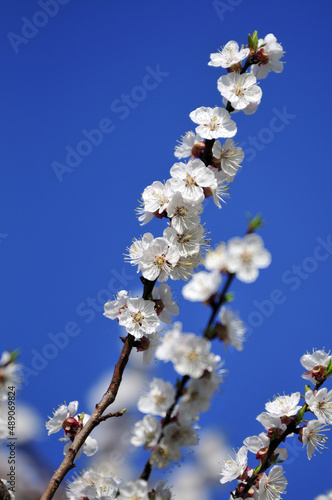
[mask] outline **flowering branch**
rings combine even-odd
[[[186,134],[181,145],[176,147],[175,156],[180,159],[191,156],[187,163],[178,162],[170,169],[171,177],[164,185],[157,180],[142,193],[143,206],[139,209],[141,225],[147,223],[153,217],[168,219],[169,223],[162,236],[155,239],[151,233],[145,233],[141,239],[134,239],[126,258],[132,265],[137,265],[144,288],[142,298],[132,298],[125,289],[120,291],[115,300],[105,303],[105,316],[116,320],[127,329],[128,336],[123,338],[124,346],[108,389],[90,417],[84,414],[74,417],[79,403],[73,402],[67,407],[62,405],[46,425],[50,434],[64,428],[66,440],[70,439],[65,458],[53,477],[41,500],[51,499],[67,472],[74,467],[74,460],[81,448],[88,456],[96,452],[97,444],[89,435],[99,423],[114,416],[122,416],[124,411],[102,415],[107,407],[114,402],[132,348],[142,351],[145,362],[151,358],[152,350],[156,348],[156,357],[165,361],[173,361],[175,370],[183,377],[175,388],[169,383],[155,378],[150,385],[150,393],[139,397],[138,408],[144,413],[148,413],[142,422],[137,422],[131,443],[137,446],[144,444],[151,452],[140,479],[133,483],[123,484],[119,492],[111,479],[107,480],[110,487],[110,498],[126,498],[139,490],[138,498],[159,498],[155,489],[148,493],[146,481],[149,477],[153,466],[166,467],[170,461],[177,461],[180,457],[179,447],[198,443],[197,433],[191,424],[197,419],[199,412],[208,410],[210,398],[220,383],[220,357],[210,352],[210,339],[217,337],[241,350],[245,330],[241,321],[228,308],[222,308],[217,322],[212,326],[222,304],[228,300],[227,292],[235,275],[242,282],[251,283],[256,279],[260,269],[268,267],[271,257],[259,236],[253,233],[255,226],[253,219],[244,239],[234,238],[207,256],[204,261],[206,269],[213,272],[194,272],[203,261],[202,248],[207,242],[204,226],[200,222],[204,199],[211,196],[219,208],[244,156],[242,151],[230,138],[236,134],[237,128],[228,111],[241,110],[248,114],[256,111],[263,92],[257,84],[253,67],[265,66],[265,77],[271,69],[281,73],[283,65],[274,67],[272,63],[276,52],[268,47],[276,48],[279,61],[283,51],[272,34],[265,44],[260,42],[255,31],[249,38],[249,47],[239,50],[236,42],[229,42],[221,53],[212,54],[209,65],[227,68],[228,74],[219,78],[218,89],[224,98],[226,109],[201,107],[190,113],[191,120],[197,124],[196,135],[192,132]],[[170,278],[187,280],[194,276],[183,289],[183,296],[189,300],[210,304],[212,312],[203,337],[182,333],[182,324],[176,323],[173,330],[168,331],[161,341],[157,329],[161,321],[169,324],[179,312],[177,304],[172,299],[170,287],[164,283]],[[224,273],[227,280],[221,293],[216,295]],[[169,498],[169,493],[161,487],[158,491],[161,498]],[[91,486],[91,476],[88,471],[84,474]],[[227,138],[222,147],[217,138]],[[162,422],[158,421],[153,415],[162,415]],[[241,60],[248,58],[242,68]],[[251,66],[252,73],[244,73]],[[155,286],[157,280],[162,284]],[[86,498],[84,491],[80,496]]]
[[[280,465],[287,457],[287,450],[278,447],[290,436],[296,434],[306,448],[309,461],[316,450],[320,451],[325,447],[326,437],[320,432],[325,429],[326,424],[332,424],[332,390],[327,393],[327,389],[318,390],[332,373],[332,356],[324,351],[314,351],[313,353],[302,356],[301,363],[307,370],[302,377],[316,383],[313,391],[306,385],[305,404],[298,406],[300,393],[294,393],[289,396],[280,396],[265,405],[267,412],[260,414],[257,418],[264,427],[267,432],[244,440],[244,446],[240,449],[235,458],[225,459],[221,471],[222,483],[238,478],[238,485],[235,491],[231,493],[233,498],[251,498],[257,494],[259,499],[271,498],[278,500],[286,487],[287,483]],[[251,470],[247,465],[247,450],[256,453],[256,458],[260,460],[260,465]],[[305,413],[310,412],[318,419],[308,421],[303,419]],[[269,475],[263,474],[271,467]],[[305,425],[300,427],[301,422]]]
[[[123,373],[128,361],[133,346],[134,338],[132,335],[128,335],[123,347],[118,361],[115,367],[111,382],[107,390],[100,401],[96,406],[90,418],[80,431],[75,437],[63,461],[58,469],[54,474],[49,484],[41,498],[41,500],[50,500],[54,495],[59,486],[66,475],[71,469],[75,467],[74,462],[76,455],[85,442],[92,431],[103,419],[102,414],[115,400],[122,378]]]

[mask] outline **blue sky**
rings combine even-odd
[[[134,212],[143,189],[154,181],[167,179],[175,159],[173,152],[177,140],[193,127],[188,114],[197,107],[218,105],[222,102],[215,83],[223,72],[207,65],[209,54],[231,40],[246,44],[248,32],[257,29],[260,37],[273,32],[286,51],[284,72],[261,81],[263,100],[255,115],[235,114],[238,131],[236,138],[248,156],[231,189],[231,199],[221,211],[209,202],[203,216],[214,244],[245,232],[245,214],[261,212],[268,223],[261,233],[274,261],[252,286],[234,282],[235,307],[249,327],[249,338],[242,353],[223,353],[221,345],[213,346],[226,360],[229,377],[209,416],[203,418],[204,425],[225,428],[232,446],[239,447],[246,436],[261,432],[255,417],[276,393],[304,391],[299,360],[302,354],[313,347],[331,349],[330,302],[332,283],[332,256],[330,140],[330,65],[327,52],[332,8],[329,0],[253,2],[234,0],[216,3],[201,0],[125,2],[58,0],[57,7],[46,15],[37,1],[2,1],[1,50],[1,163],[2,167],[0,244],[1,260],[2,349],[21,349],[21,362],[30,370],[19,399],[36,407],[43,419],[60,403],[76,399],[83,401],[88,387],[115,363],[121,346],[117,326],[102,316],[102,304],[120,289],[138,290],[140,282],[134,268],[123,262],[123,254],[133,238],[149,230],[158,237],[164,229],[163,221],[155,221],[141,229]],[[285,466],[289,498],[312,498],[332,486],[327,474],[331,450],[308,461],[305,453],[296,448],[294,461]],[[208,310],[180,299],[181,319],[185,330],[198,333],[205,327]],[[35,447],[54,467],[62,460],[59,445],[43,431]],[[161,375],[174,381],[175,375],[168,366]],[[55,346],[54,336],[65,339],[62,348]],[[229,498],[226,489],[214,498]],[[173,287],[181,298],[179,283]]]

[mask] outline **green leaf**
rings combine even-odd
[[[230,302],[234,301],[235,297],[235,293],[234,292],[230,292],[226,294],[225,293],[224,299],[225,297],[225,302]]]
[[[299,411],[296,416],[296,420],[297,422],[301,422],[303,418],[304,413],[308,410],[308,408],[307,404],[304,404],[302,408]]]
[[[16,349],[10,353],[10,356],[11,362],[15,362],[19,355],[20,355],[20,351],[17,349]]]
[[[258,35],[256,30],[255,30],[252,35],[248,34],[248,45],[250,49],[252,52],[256,52],[258,44]]]
[[[332,361],[330,358],[328,362],[328,363],[325,369],[325,376],[327,377],[331,375],[332,371]]]
[[[258,475],[260,471],[261,467],[261,464],[255,468],[253,473],[254,475]]]
[[[246,215],[248,222],[248,233],[251,233],[256,231],[262,227],[264,227],[266,224],[262,217],[263,217],[262,214],[258,213],[257,215],[253,216],[249,213],[246,214]]]

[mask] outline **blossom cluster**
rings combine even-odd
[[[199,337],[192,333],[182,333],[182,324],[178,322],[174,324],[174,328],[166,333],[156,351],[156,357],[166,362],[172,361],[176,372],[190,380],[187,387],[182,387],[181,393],[177,394],[172,384],[156,378],[150,383],[149,390],[138,399],[138,409],[147,415],[140,421],[136,422],[132,432],[131,443],[135,446],[142,446],[151,451],[149,460],[150,464],[160,468],[166,468],[171,461],[177,462],[181,457],[180,447],[197,445],[198,435],[192,424],[196,424],[200,413],[208,410],[211,398],[222,380],[221,357],[210,352],[211,344],[209,340]],[[163,417],[159,421],[156,416]]]
[[[246,283],[250,283],[256,280],[259,274],[259,269],[265,268],[269,266],[271,262],[271,254],[264,248],[262,238],[256,234],[247,234],[244,238],[236,237],[232,238],[227,244],[222,243],[214,250],[207,253],[204,262],[204,266],[209,272],[202,271],[195,274],[193,278],[183,287],[182,292],[185,299],[192,301],[199,301],[204,302],[209,300],[217,291],[221,282],[221,273],[228,274],[235,274],[239,280]]]
[[[143,351],[143,358],[144,364],[150,364],[152,353],[159,344],[159,334],[157,330],[161,322],[169,325],[172,321],[172,315],[179,315],[179,308],[177,304],[173,299],[169,285],[162,283],[157,287],[152,288],[151,300],[145,300],[142,298],[133,298],[129,296],[127,291],[123,290],[118,293],[114,301],[108,301],[104,306],[104,316],[110,319],[117,319],[120,325],[125,327],[128,333],[134,336],[136,340],[136,347],[138,351]]]
[[[301,357],[301,364],[308,370],[301,376],[316,384],[313,391],[307,385],[305,395],[305,405],[299,404],[301,396],[300,392],[276,397],[273,401],[267,402],[265,406],[266,411],[257,416],[257,420],[261,423],[265,430],[257,436],[252,436],[245,439],[239,451],[226,456],[222,464],[220,482],[223,484],[237,479],[239,484],[232,494],[233,498],[249,498],[253,497],[263,500],[269,499],[278,500],[286,488],[287,482],[281,465],[275,465],[284,461],[287,457],[287,450],[278,446],[289,436],[296,434],[307,450],[307,454],[309,461],[317,450],[321,452],[325,447],[327,438],[322,431],[326,430],[327,424],[332,424],[332,390],[328,392],[326,388],[318,389],[321,384],[332,374],[332,355],[322,350],[314,350],[311,354],[307,354]],[[248,451],[254,453],[260,462],[260,466],[255,469],[248,468]],[[303,414],[310,411],[317,419],[303,421]],[[268,475],[264,472],[271,467]]]
[[[159,481],[153,489],[149,488],[147,482],[143,480],[129,481],[123,482],[117,478],[117,476],[109,470],[88,469],[81,475],[68,484],[67,491],[67,498],[70,500],[75,500],[79,499],[92,500],[100,499],[105,500],[111,500],[116,498],[120,500],[128,500],[132,499],[139,500],[170,500],[172,495],[170,491],[165,485],[165,481]]]
[[[255,32],[249,39],[249,46],[240,48],[235,41],[230,41],[219,53],[211,54],[209,66],[227,68],[227,74],[220,77],[216,83],[225,107],[199,107],[188,114],[196,129],[186,133],[175,149],[174,154],[178,161],[170,167],[170,178],[163,182],[155,181],[143,190],[141,206],[137,209],[141,226],[155,218],[168,220],[162,236],[156,237],[148,232],[133,240],[125,259],[142,274],[141,281],[149,290],[144,289],[142,298],[131,296],[126,289],[104,305],[104,317],[118,321],[134,339],[133,346],[144,353],[144,361],[148,363],[154,349],[156,358],[165,362],[172,362],[175,372],[182,377],[175,386],[159,378],[154,378],[145,393],[140,396],[137,407],[146,416],[134,425],[130,442],[135,446],[142,446],[149,451],[148,469],[165,467],[181,458],[181,446],[193,446],[198,443],[197,424],[200,413],[208,410],[212,397],[222,381],[223,365],[220,356],[212,353],[210,339],[217,338],[241,351],[246,330],[239,316],[228,307],[219,308],[226,301],[225,290],[217,294],[225,274],[228,278],[227,284],[235,277],[248,284],[257,279],[260,269],[268,267],[272,258],[252,225],[245,238],[234,238],[206,254],[205,250],[208,245],[207,232],[201,221],[204,199],[211,197],[219,209],[226,197],[244,158],[243,150],[232,140],[237,132],[237,125],[231,118],[231,113],[241,111],[249,115],[256,110],[262,98],[262,92],[256,77],[265,78],[270,71],[281,72],[283,49],[272,34],[260,40]],[[168,500],[172,497],[169,489],[161,482],[151,491],[143,473],[138,481],[122,483],[109,471],[98,471],[90,469],[69,485],[67,495],[69,499],[84,498],[103,498]],[[294,400],[298,397],[293,395],[283,405],[292,409],[277,415],[277,403],[267,411],[269,417],[261,417],[268,432],[246,440],[238,454],[224,463],[221,482],[239,479],[239,488],[245,488],[246,480],[255,473],[247,467],[247,450],[255,451],[263,459],[263,451],[274,439],[270,431],[280,432],[290,423],[284,418],[294,419]],[[189,281],[182,293],[188,300],[205,302],[212,307],[213,314],[203,337],[182,331],[182,324],[178,322],[161,338],[158,331],[161,322],[168,324],[179,314],[179,309],[171,294],[168,279]],[[65,429],[65,436],[61,441],[73,440],[86,423],[88,416],[84,414],[76,415],[78,404],[75,400],[67,406],[62,404],[46,424],[49,434]],[[285,479],[281,467],[274,464],[268,476],[262,471],[252,488],[259,498],[277,500],[274,491],[284,492]],[[90,456],[97,451],[97,442],[89,436],[81,449]],[[322,393],[319,401],[330,401],[328,394]],[[311,400],[311,407],[319,406],[319,402]],[[204,263],[206,270],[195,273]],[[278,450],[276,456],[282,457],[284,452]],[[67,443],[65,453],[71,444]]]
[[[178,323],[161,338],[156,330],[160,322],[171,323],[171,314],[178,315],[178,309],[172,298],[169,286],[164,283],[169,279],[189,281],[198,265],[204,264],[208,272],[198,271],[183,289],[183,295],[188,300],[212,303],[221,284],[223,273],[250,284],[258,277],[259,269],[268,267],[271,261],[271,255],[264,247],[262,239],[251,230],[244,238],[233,238],[226,244],[222,244],[204,256],[203,249],[207,242],[205,229],[201,222],[204,198],[212,197],[219,208],[224,200],[244,157],[243,151],[232,140],[237,131],[236,123],[230,118],[230,111],[241,110],[247,112],[260,102],[262,93],[253,74],[240,74],[241,67],[240,61],[255,53],[250,48],[239,51],[236,42],[230,42],[218,56],[211,55],[211,65],[228,67],[228,74],[218,80],[218,90],[228,103],[229,110],[221,107],[200,107],[190,113],[189,117],[196,125],[195,131],[188,131],[175,149],[175,155],[178,160],[186,160],[174,164],[170,170],[170,178],[164,182],[156,181],[144,189],[142,196],[142,205],[138,210],[140,223],[145,226],[153,217],[168,219],[168,224],[161,237],[156,238],[150,233],[146,233],[139,239],[134,239],[125,258],[141,272],[142,278],[154,284],[158,280],[161,284],[153,289],[148,301],[142,298],[131,298],[125,290],[120,291],[114,301],[106,302],[104,315],[111,319],[116,319],[136,340],[134,345],[150,358],[152,348],[156,349],[156,358],[166,362],[171,361],[176,372],[183,377],[180,390],[162,379],[154,379],[151,383],[148,392],[139,398],[138,409],[147,415],[134,425],[131,441],[134,446],[143,446],[150,451],[149,464],[160,468],[167,467],[170,461],[177,461],[181,458],[180,446],[196,445],[198,438],[194,425],[199,417],[199,413],[209,408],[211,398],[221,382],[221,358],[210,352],[211,344],[208,338],[182,332],[182,324]],[[209,338],[216,337],[241,351],[246,330],[238,315],[228,307],[223,307],[214,326],[214,332]],[[227,52],[229,65],[224,66],[223,58]],[[265,65],[269,59],[266,52]],[[222,145],[219,138],[226,139]]]
[[[262,91],[257,84],[257,78],[263,79],[267,77],[268,73],[272,71],[280,74],[283,70],[283,62],[280,60],[283,55],[283,49],[273,34],[266,35],[264,39],[258,39],[256,31],[251,38],[249,34],[249,47],[239,49],[238,43],[234,41],[228,42],[222,50],[210,55],[210,61],[208,64],[215,67],[221,67],[227,69],[228,74],[219,78],[218,83],[218,89],[223,97],[228,101],[234,110],[242,110],[247,114],[252,114],[257,108],[261,100],[262,95]],[[244,73],[240,62],[247,58],[244,68],[250,65],[250,73]]]

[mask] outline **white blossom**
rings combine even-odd
[[[243,441],[244,445],[253,453],[257,454],[257,452],[263,448],[267,448],[270,444],[270,440],[264,432],[263,432],[256,436],[251,436],[247,438]]]
[[[279,428],[283,430],[287,429],[286,428],[286,424],[282,423],[280,416],[275,416],[267,412],[263,412],[257,416],[256,419],[257,420],[261,423],[266,430],[268,430],[274,428]]]
[[[192,155],[193,149],[196,144],[201,150],[205,145],[203,139],[199,134],[196,134],[192,131],[188,131],[182,139],[179,145],[176,146],[174,154],[178,159],[189,157]]]
[[[190,301],[199,302],[204,302],[210,299],[218,290],[222,280],[221,272],[217,271],[208,272],[202,271],[195,274],[191,280],[182,288],[182,294],[185,299]]]
[[[154,308],[154,302],[140,298],[129,298],[127,301],[127,307],[119,317],[119,324],[125,327],[128,333],[133,334],[136,338],[140,338],[147,334],[154,333],[155,329],[159,326],[160,322]]]
[[[180,451],[179,446],[171,446],[166,443],[163,438],[158,445],[154,447],[150,455],[149,462],[154,466],[158,468],[164,468],[168,467],[168,466],[171,461],[176,462],[182,457]]]
[[[139,398],[137,406],[139,410],[143,413],[162,416],[163,417],[165,416],[168,409],[174,403],[175,395],[175,390],[173,386],[170,382],[166,382],[161,379],[154,378],[150,384],[149,388],[149,392],[144,394]]]
[[[266,403],[265,407],[266,411],[275,417],[281,417],[285,416],[290,417],[296,415],[301,408],[301,405],[298,405],[301,396],[299,391],[290,395],[290,396],[286,395],[277,397],[271,402]]]
[[[176,422],[170,422],[164,429],[164,437],[163,439],[165,444],[170,447],[177,446],[195,446],[198,442],[198,437],[197,433],[193,427],[189,424],[183,424],[178,421]]]
[[[271,255],[264,247],[262,238],[256,234],[248,234],[243,238],[235,237],[228,241],[228,252],[227,267],[229,272],[236,273],[237,278],[241,281],[248,283],[254,282],[257,278],[259,273],[259,269],[268,267],[271,262]]]
[[[305,395],[305,400],[310,409],[315,415],[318,419],[328,424],[332,424],[332,389],[328,393],[327,388],[323,388],[318,391],[319,392],[308,390]]]
[[[164,184],[159,181],[156,181],[151,185],[145,188],[142,194],[142,202],[143,206],[137,209],[137,211],[140,215],[139,220],[141,221],[141,225],[145,224],[150,221],[154,214],[162,214],[167,208],[168,204],[174,193],[172,187],[170,180],[169,180]]]
[[[220,141],[215,141],[212,150],[213,156],[218,160],[217,167],[220,161],[220,166],[221,170],[225,173],[225,175],[233,179],[238,170],[241,166],[240,163],[244,160],[244,155],[243,151],[241,147],[236,147],[234,141],[231,139],[227,139],[222,147]]]
[[[49,417],[49,421],[45,424],[48,431],[48,435],[58,432],[62,429],[62,424],[68,417],[72,417],[76,414],[78,407],[78,401],[73,401],[67,405],[61,405],[53,414],[53,418]]]
[[[307,370],[302,376],[303,379],[309,380],[316,385],[315,374],[319,374],[320,370],[326,368],[328,364],[332,357],[329,351],[327,354],[324,350],[315,350],[311,353],[306,354],[301,357],[300,361],[303,367]]]
[[[120,489],[120,493],[116,500],[148,500],[148,485],[146,481],[139,479],[133,482],[129,481],[125,482],[121,484]]]
[[[60,431],[63,427],[63,423],[69,418],[68,429],[65,429],[65,437],[60,439],[60,441],[64,442],[70,439],[73,440],[76,433],[75,431],[77,428],[80,422],[83,427],[86,424],[90,417],[90,415],[84,413],[82,422],[79,415],[74,416],[78,408],[78,401],[73,401],[67,405],[62,405],[54,412],[53,417],[49,417],[49,421],[45,424],[48,431],[48,435]],[[96,453],[98,449],[98,442],[89,435],[82,447],[77,454],[75,458],[79,458],[83,451],[87,456],[91,456]],[[71,441],[65,445],[63,452],[65,456],[71,445]]]
[[[220,200],[221,201],[226,204],[224,198],[229,196],[228,191],[229,187],[227,183],[227,178],[225,174],[221,169],[220,172],[217,168],[211,167],[211,170],[214,174],[216,182],[213,186],[205,191],[205,192],[207,198],[210,190],[214,202],[218,208],[221,208]]]
[[[151,415],[145,415],[143,420],[136,422],[132,431],[132,435],[130,439],[131,444],[137,447],[139,446],[143,446],[147,449],[149,449],[156,445],[161,432],[161,425],[159,420],[155,417]]]
[[[210,377],[203,377],[199,379],[192,379],[189,384],[185,392],[180,401],[178,409],[179,418],[181,419],[184,415],[192,419],[200,414],[199,413],[209,410],[211,398],[213,394],[217,387],[213,381],[211,381]]]
[[[211,250],[207,253],[205,257],[204,264],[205,268],[211,271],[216,270],[222,271],[227,269],[227,248],[225,243],[223,242],[216,247],[215,250]]]
[[[160,360],[169,361],[173,358],[176,347],[181,337],[182,331],[182,322],[175,322],[172,329],[167,331],[161,340],[161,345],[157,347],[156,353],[156,357]]]
[[[160,344],[160,337],[159,332],[156,331],[148,336],[149,337],[145,337],[148,346],[143,352],[143,362],[146,367],[150,364],[153,354],[156,349]]]
[[[159,481],[152,491],[154,492],[155,496],[155,500],[171,500],[172,496],[171,491],[167,488],[165,486],[165,481]]]
[[[178,234],[176,230],[172,227],[168,227],[164,230],[163,235],[170,243],[176,247],[178,251],[180,256],[185,257],[195,254],[198,254],[201,248],[205,241],[204,227],[200,224],[189,230],[184,231],[182,234]]]
[[[205,165],[201,160],[196,158],[187,162],[189,163],[175,163],[170,170],[172,184],[172,188],[176,191],[181,193],[184,200],[193,204],[201,204],[204,199],[204,188],[209,187],[211,188],[216,186],[216,181],[213,174]]]
[[[250,49],[248,48],[244,48],[242,47],[239,51],[239,44],[235,41],[229,41],[223,48],[216,53],[210,54],[210,61],[208,65],[216,67],[228,68],[235,64],[237,64],[244,59],[249,55]]]
[[[288,483],[283,473],[283,469],[280,465],[276,465],[271,468],[268,476],[265,474],[263,474],[259,482],[259,488],[258,490],[259,500],[279,500],[281,497],[281,495],[285,490]]]
[[[232,72],[222,76],[218,79],[218,89],[223,97],[225,97],[231,104],[234,109],[241,110],[245,108],[252,103],[256,103],[260,102],[262,95],[262,89],[255,83],[257,82],[256,78],[253,74],[247,73],[241,74]]]
[[[181,256],[175,266],[174,265],[170,272],[170,276],[172,280],[181,280],[186,281],[193,275],[195,270],[201,262],[201,253],[196,254],[185,256]]]
[[[237,129],[235,122],[231,120],[229,112],[226,109],[217,107],[213,108],[205,107],[200,107],[190,113],[190,117],[194,123],[199,124],[196,128],[196,132],[206,139],[216,139],[222,137],[228,138],[236,135]]]
[[[128,255],[125,256],[125,260],[127,260],[133,265],[138,265],[138,273],[140,270],[140,263],[145,251],[154,239],[153,235],[150,233],[145,233],[141,239],[134,238],[133,243],[128,250]]]
[[[200,378],[206,370],[210,370],[213,365],[215,357],[210,351],[211,343],[206,339],[189,333],[187,334],[182,334],[179,343],[175,348],[174,355],[172,359],[175,371],[181,375],[187,375],[193,378]]]
[[[206,370],[211,373],[216,369],[216,363],[220,362],[220,357],[210,353],[211,343],[206,338],[197,336],[191,333],[181,333],[182,326],[180,322],[176,322],[174,326],[173,330],[168,331],[162,340],[162,344],[157,348],[156,357],[166,362],[171,360],[174,365],[174,369],[181,375],[188,375],[193,378],[200,378]]]
[[[171,220],[171,224],[178,234],[183,234],[187,230],[191,230],[200,223],[200,219],[199,215],[203,210],[202,204],[196,204],[194,205],[189,202],[184,200],[180,192],[176,192],[170,201],[167,210],[167,215]]]
[[[80,449],[76,455],[76,460],[80,457],[82,452],[87,456],[93,456],[98,450],[98,441],[90,436],[88,436]],[[63,454],[66,456],[72,444],[71,440],[64,446]],[[82,425],[83,423],[83,426],[87,423],[90,418],[90,414],[84,413],[83,420]],[[59,440],[64,442],[70,439],[66,434],[65,438],[62,438]],[[78,416],[76,416],[77,420]]]
[[[90,500],[111,500],[116,498],[118,487],[118,481],[111,472],[106,470],[88,469],[82,473],[82,475],[78,477],[68,484],[66,493],[69,500],[76,500],[82,498]]]
[[[221,476],[220,482],[223,484],[230,482],[235,479],[242,475],[246,469],[247,465],[247,451],[248,451],[246,446],[242,446],[236,454],[234,451],[229,453],[221,463],[221,470],[220,474]]]
[[[261,59],[263,62],[251,66],[251,71],[257,78],[262,79],[266,78],[269,72],[273,71],[280,74],[283,70],[283,62],[279,60],[283,55],[283,49],[281,45],[277,41],[276,37],[272,34],[267,34],[264,39],[259,39],[258,44],[258,48],[265,44],[265,46],[258,50],[259,55],[261,53],[263,57]]]
[[[245,340],[244,336],[247,331],[242,321],[239,316],[239,314],[224,306],[223,306],[219,313],[219,318],[222,326],[224,327],[222,333],[222,339],[227,347],[228,343],[229,344],[233,345],[237,350],[241,351],[243,348],[243,343]]]
[[[159,237],[153,240],[145,250],[141,258],[139,266],[142,272],[143,277],[153,282],[157,277],[159,281],[163,282],[167,281],[169,275],[173,266],[178,262],[180,256],[177,248],[164,238]]]
[[[179,309],[178,304],[174,301],[172,297],[172,293],[169,285],[162,283],[157,287],[155,286],[152,292],[152,297],[155,303],[155,309],[160,320],[161,321],[167,324],[171,324],[172,320],[171,314],[175,316],[179,315]]]
[[[260,100],[256,102],[252,102],[245,107],[242,111],[247,115],[251,115],[255,113],[256,112],[261,101]]]
[[[109,300],[104,306],[104,316],[105,316],[110,319],[116,319],[127,306],[128,294],[129,293],[125,290],[121,290],[117,295],[116,299],[112,301]]]
[[[320,452],[326,447],[326,443],[327,439],[325,435],[320,432],[323,431],[328,430],[324,422],[320,420],[311,420],[306,427],[303,428],[302,434],[302,438],[303,446],[307,445],[307,454],[309,461],[312,457],[312,456],[316,450]]]

